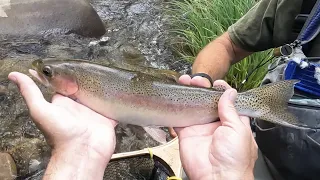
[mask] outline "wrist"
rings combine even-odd
[[[213,178],[212,176],[211,179],[218,180],[254,180],[253,170],[249,171],[249,170],[244,172],[230,171],[221,171],[213,174]],[[209,177],[208,179],[210,179]]]
[[[225,171],[213,169],[213,173],[212,171],[211,173],[205,170],[201,172],[197,171],[196,173],[191,173],[187,171],[186,172],[187,175],[190,180],[254,180],[254,177],[253,170],[254,169],[243,172],[241,172],[226,170]],[[213,166],[212,168],[214,168]]]
[[[87,145],[79,143],[81,144],[76,144],[61,146],[52,150],[52,154],[51,158],[44,176],[44,180],[53,179],[71,179],[69,180],[76,179],[102,179],[106,167],[110,159],[112,154],[108,157],[101,156],[101,155]]]

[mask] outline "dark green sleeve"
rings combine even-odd
[[[293,25],[295,17],[300,13],[301,5],[303,0],[260,0],[257,4],[252,7],[247,13],[234,24],[228,28],[228,32],[230,35],[233,42],[240,47],[248,51],[252,51],[253,52],[267,50],[267,49],[277,47],[289,42],[289,39],[292,31],[291,29]]]

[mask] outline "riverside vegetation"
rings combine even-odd
[[[178,38],[171,42],[174,52],[184,60],[192,63],[199,52],[210,42],[226,31],[230,25],[234,23],[246,13],[256,2],[255,0],[181,0],[177,1],[170,1],[167,6],[166,13],[170,18],[170,27],[171,35]],[[267,67],[270,62],[268,60],[272,59],[271,50],[257,52],[247,57],[243,60],[233,65],[230,69],[225,79],[231,86],[239,91],[243,91],[260,86],[261,81],[267,72]],[[252,71],[252,73],[244,84],[242,86],[242,83],[248,76]]]

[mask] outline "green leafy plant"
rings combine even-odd
[[[177,54],[187,61],[192,62],[203,47],[207,45],[211,41],[226,31],[231,24],[235,23],[240,18],[255,4],[255,0],[175,0],[173,1],[167,2],[166,15],[168,15],[169,21],[170,31],[173,38],[172,39],[171,46]],[[262,52],[258,52],[244,59],[231,67],[225,79],[227,82],[239,91],[242,91],[257,87],[260,85],[262,79],[265,75],[267,71],[266,68],[269,63],[265,64],[259,68],[255,68],[263,61],[270,58],[269,51],[264,51]],[[241,84],[246,78],[251,71],[255,70],[244,84]]]

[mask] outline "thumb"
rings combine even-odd
[[[44,98],[40,90],[34,82],[30,77],[24,74],[16,72],[13,72],[8,75],[8,78],[16,84],[17,84],[18,88],[19,88],[20,92],[24,99],[30,112],[31,116],[38,112],[42,112],[42,110],[46,107],[48,103]]]
[[[235,89],[231,88],[232,89],[228,89],[224,92],[220,98],[218,105],[218,112],[221,123],[226,126],[233,126],[238,124],[241,122],[237,111],[234,105],[237,96],[237,92]]]

